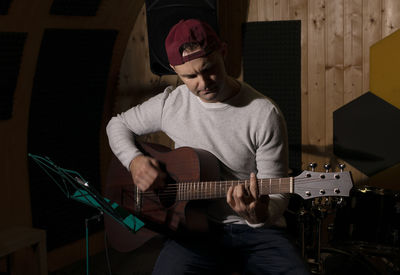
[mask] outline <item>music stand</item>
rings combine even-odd
[[[100,211],[100,214],[86,220],[85,224],[86,228],[86,246],[87,260],[88,258],[88,238],[87,225],[89,220],[95,218],[100,219],[100,216],[105,213],[128,229],[130,232],[135,233],[144,226],[143,222],[117,203],[110,200],[104,197],[81,176],[78,172],[59,167],[47,157],[43,157],[29,153],[28,156],[32,158],[39,166],[56,184],[68,199],[72,199],[92,207]],[[52,172],[59,176],[62,181],[57,181],[51,173]],[[87,261],[87,274],[89,274],[89,265]]]

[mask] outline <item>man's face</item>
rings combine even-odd
[[[191,60],[181,65],[173,66],[173,68],[178,75],[191,92],[200,98],[202,101],[211,103],[214,102],[219,102],[224,100],[224,94],[223,89],[225,85],[226,73],[221,51],[215,51],[207,56]],[[194,53],[199,50],[189,51],[183,52],[183,56]]]

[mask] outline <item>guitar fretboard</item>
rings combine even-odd
[[[226,195],[230,187],[242,184],[249,185],[249,180],[236,180],[232,181],[218,181],[200,182],[196,182],[178,183],[177,197],[175,198],[179,201],[193,200],[222,198],[226,197]],[[259,188],[259,194],[262,195],[274,194],[287,193],[293,193],[293,177],[288,178],[257,179],[257,183]]]

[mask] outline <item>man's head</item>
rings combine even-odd
[[[224,59],[226,51],[226,44],[221,42],[218,36],[215,32],[207,23],[194,19],[182,20],[172,27],[165,41],[165,46],[170,65],[189,89],[193,93],[201,98],[204,102],[216,102],[224,100],[227,96],[226,85],[227,77],[224,64]]]
[[[206,23],[196,19],[190,19],[186,20],[182,20],[172,27],[165,41],[165,47],[170,65],[176,66],[197,58],[206,56],[212,52],[221,48],[222,44],[218,36],[212,28]],[[194,54],[183,56],[182,54],[185,49],[185,47],[194,49],[196,48],[201,49]]]

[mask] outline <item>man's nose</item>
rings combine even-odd
[[[202,90],[206,90],[204,89],[209,88],[210,80],[209,76],[205,74],[200,74],[199,77],[199,88]]]

